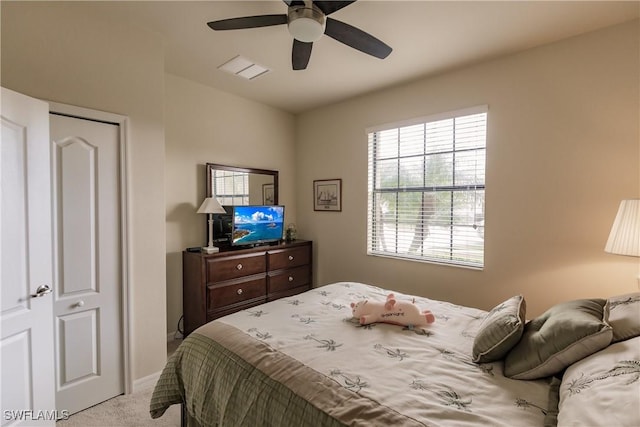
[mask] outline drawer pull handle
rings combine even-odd
[[[289,276],[288,278],[289,282],[291,282],[295,279],[294,278],[293,276]]]
[[[241,288],[237,290],[237,294],[240,295],[242,295],[243,291]]]
[[[290,261],[294,260],[294,256],[290,255],[288,257],[289,261]]]
[[[238,271],[239,270],[242,270],[243,266],[240,262],[236,267]]]

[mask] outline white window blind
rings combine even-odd
[[[240,172],[221,170],[213,170],[213,195],[217,198],[221,205],[249,205],[249,174],[245,172]]]
[[[398,124],[381,126],[368,131],[369,158],[368,163],[368,254],[475,267],[483,267],[484,257],[485,170],[487,107],[483,106]]]

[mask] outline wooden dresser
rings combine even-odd
[[[312,241],[298,240],[271,246],[263,246],[247,249],[222,251],[214,254],[183,251],[183,298],[184,330],[185,336],[201,325],[219,317],[266,302],[293,295],[309,290],[312,285]]]

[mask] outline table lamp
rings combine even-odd
[[[208,220],[208,246],[202,248],[202,253],[214,253],[219,252],[219,248],[213,245],[213,213],[226,213],[225,209],[219,203],[216,198],[212,197],[206,197],[203,202],[197,211],[197,213],[205,213],[209,215]]]
[[[640,199],[629,199],[621,202],[605,247],[605,252],[621,255],[640,257]],[[638,278],[638,286],[640,289],[640,278]]]
[[[632,199],[630,200],[623,200],[620,205],[605,247],[605,252],[622,255],[633,256],[640,256],[640,199]]]

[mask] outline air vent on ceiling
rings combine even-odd
[[[255,79],[268,73],[270,70],[242,56],[238,55],[218,67],[220,69],[227,72],[246,79],[251,80]]]

